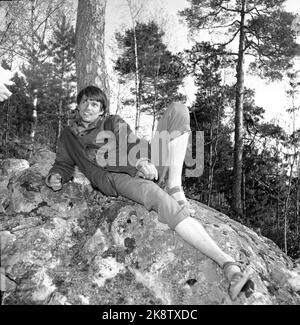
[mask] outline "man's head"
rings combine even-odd
[[[80,116],[84,122],[91,123],[95,121],[101,115],[105,114],[107,107],[107,98],[103,91],[97,87],[93,86],[88,86],[80,91],[77,96],[77,102]]]

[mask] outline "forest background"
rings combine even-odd
[[[287,2],[282,0],[225,0],[181,1],[179,7],[174,6],[179,1],[165,2],[165,6],[156,1],[123,0],[106,2],[106,35],[105,46],[108,86],[110,98],[110,112],[120,114],[138,135],[150,138],[158,119],[170,102],[176,100],[185,102],[189,106],[192,130],[204,131],[204,174],[200,177],[183,178],[183,184],[188,197],[202,202],[226,214],[274,241],[290,256],[296,259],[300,258],[300,180],[299,146],[300,128],[298,116],[300,82],[299,75],[299,20],[295,7],[288,9]],[[76,85],[76,70],[75,31],[77,2],[69,0],[30,0],[26,1],[0,1],[0,55],[1,65],[14,71],[14,86],[9,87],[13,94],[10,99],[0,104],[0,159],[15,157],[28,159],[34,152],[45,149],[56,150],[57,141],[63,127],[69,124],[75,107]],[[269,86],[280,91],[280,96],[268,92]],[[265,90],[265,101],[261,95]]]

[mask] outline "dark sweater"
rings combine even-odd
[[[65,183],[72,179],[75,164],[91,182],[93,186],[97,188],[105,194],[113,196],[117,195],[110,172],[125,173],[134,177],[137,172],[136,166],[137,160],[143,157],[150,159],[150,146],[147,140],[137,138],[131,130],[128,124],[117,115],[110,115],[99,119],[85,128],[78,119],[69,126],[64,129],[59,140],[58,148],[55,162],[46,179],[47,185],[49,176],[56,173],[62,177],[62,182]],[[139,150],[142,146],[143,150]]]

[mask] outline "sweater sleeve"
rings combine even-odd
[[[60,138],[59,139],[58,144],[58,148],[56,154],[56,159],[53,166],[52,167],[49,172],[49,174],[46,179],[48,179],[49,176],[53,174],[59,174],[62,178],[62,183],[65,183],[72,179],[74,171],[75,165],[74,161],[72,159],[69,155],[65,147],[64,134],[65,132],[63,131]]]

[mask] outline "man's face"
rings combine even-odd
[[[88,99],[87,97],[83,96],[80,103],[78,107],[79,111],[79,113],[83,121],[87,123],[91,123],[95,121],[99,116],[103,114],[103,110],[102,105],[101,103],[95,100]]]

